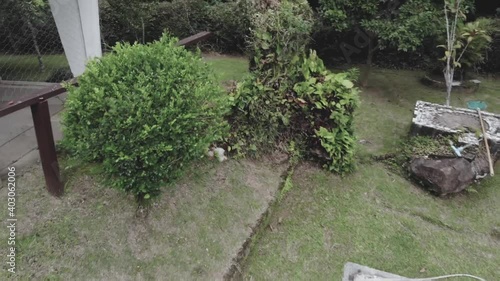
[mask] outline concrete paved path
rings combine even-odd
[[[14,165],[18,169],[37,161],[39,158],[36,139],[30,107],[21,110],[0,118],[0,176],[4,176],[7,171],[7,167]],[[16,96],[23,95],[27,93],[48,86],[44,83],[32,84],[28,87],[20,85],[16,88],[11,85],[4,87],[0,82],[0,101],[3,102],[15,99]],[[65,98],[65,94],[49,99],[49,106],[52,117],[52,125],[54,137],[57,142],[62,138],[59,113],[61,112]]]

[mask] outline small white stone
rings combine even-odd
[[[225,150],[222,148],[217,147],[217,148],[214,149],[214,151],[216,158],[220,161],[218,162],[222,162],[228,159],[227,158],[224,154],[225,154]]]

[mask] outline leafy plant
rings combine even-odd
[[[480,64],[484,63],[486,59],[486,51],[490,48],[492,41],[491,35],[493,34],[496,28],[492,19],[484,18],[479,18],[472,22],[468,22],[461,26],[459,26],[460,38],[462,42],[469,42],[466,50],[465,51],[460,64],[464,67],[473,67]]]
[[[63,146],[71,151],[73,155],[86,161],[102,163],[109,184],[133,194],[139,199],[145,199],[159,194],[161,184],[174,178],[189,161],[201,158],[210,144],[226,134],[228,127],[224,117],[229,108],[228,98],[217,82],[210,68],[200,60],[200,56],[175,45],[178,40],[165,36],[160,40],[147,45],[133,44],[117,44],[113,49],[113,53],[89,63],[86,71],[79,79],[79,87],[70,87],[63,120],[65,124]]]
[[[238,85],[233,95],[235,102],[232,117],[233,132],[230,141],[232,149],[236,149],[240,154],[265,152],[278,148],[284,144],[294,141],[309,155],[320,159],[330,170],[340,173],[350,172],[354,167],[354,151],[355,139],[352,126],[353,115],[358,103],[358,91],[351,80],[358,74],[353,72],[335,74],[327,70],[322,61],[314,51],[305,52],[312,26],[309,7],[306,1],[282,1],[276,8],[256,15],[252,32],[255,65],[252,74]]]
[[[299,149],[297,149],[295,141],[291,141],[289,146],[287,150],[288,150],[288,154],[290,155],[289,160],[289,167],[287,172],[285,178],[282,189],[281,190],[278,197],[278,201],[282,201],[285,197],[287,193],[291,191],[293,188],[293,183],[292,178],[294,174],[296,166],[297,166],[301,157],[301,153]]]

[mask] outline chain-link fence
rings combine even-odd
[[[58,82],[70,78],[71,75],[58,32],[48,1],[41,0],[37,1],[31,0],[2,0],[2,4],[0,4],[0,77],[2,81]]]
[[[220,51],[236,52],[244,49],[244,40],[249,28],[248,5],[242,5],[247,1],[224,1],[180,0],[165,1],[151,0],[99,0],[100,33],[102,48],[106,52],[118,42],[137,42],[146,43],[159,39],[165,31],[180,38],[184,38],[202,31],[212,31],[215,35],[211,40],[202,42],[204,45]],[[76,55],[68,53],[68,39],[74,45],[80,44],[81,39],[64,28],[74,15],[68,12],[72,5],[81,5],[86,2],[92,2],[96,0],[0,0],[0,81],[58,82],[70,78],[72,73],[68,64],[68,59],[74,72],[72,61]]]

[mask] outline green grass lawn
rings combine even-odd
[[[370,161],[368,156],[394,152],[401,139],[407,135],[413,115],[412,110],[417,99],[444,104],[445,92],[421,85],[419,79],[423,73],[411,71],[397,71],[376,69],[370,79],[370,86],[363,90],[361,107],[358,113],[356,126],[359,138],[369,142],[360,147],[360,156],[363,160],[354,174],[341,178],[307,164],[298,167],[293,179],[294,187],[270,218],[271,225],[254,244],[243,271],[243,280],[341,280],[344,263],[349,261],[410,277],[429,277],[453,273],[465,273],[474,274],[490,280],[500,280],[500,241],[492,233],[493,229],[500,226],[500,177],[486,180],[476,187],[477,193],[466,193],[443,199],[434,197],[401,177],[390,172],[381,164]],[[479,91],[473,94],[460,91],[453,93],[453,105],[464,107],[468,100],[486,100],[489,111],[500,113],[500,81],[485,79]],[[500,164],[495,169],[500,173]]]
[[[99,167],[82,165],[61,157],[60,163],[65,181],[65,194],[62,199],[53,198],[45,189],[41,167],[37,164],[17,177],[17,205],[16,276],[8,274],[6,262],[1,267],[0,280],[14,279],[19,280],[221,280],[241,246],[268,207],[269,203],[280,186],[281,176],[287,166],[270,161],[232,160],[222,163],[205,159],[190,164],[183,177],[174,184],[164,187],[162,195],[154,200],[148,214],[139,210],[133,197],[100,184],[98,178]],[[239,79],[245,74],[247,62],[244,58],[222,58],[209,60],[222,82],[228,79]],[[3,180],[0,189],[0,201],[7,202],[7,182]],[[0,231],[0,240],[7,241],[8,231]],[[0,255],[6,257],[7,247],[0,247]],[[7,208],[1,208],[0,215],[7,217]]]
[[[0,55],[0,76],[3,80],[26,81],[44,82],[51,76],[54,71],[61,68],[68,67],[68,63],[65,56],[62,54],[60,55],[43,55],[42,59],[45,66],[44,72],[40,70],[37,57],[33,55]]]
[[[391,152],[396,144],[408,134],[413,114],[413,109],[417,100],[421,100],[441,104],[445,104],[445,91],[422,85],[419,80],[426,73],[419,71],[413,71],[376,69],[370,77],[369,86],[362,91],[361,104],[357,118],[357,131],[360,138],[369,141],[373,144],[362,148],[374,153],[381,154]],[[452,91],[452,105],[458,107],[467,107],[467,102],[471,100],[482,100],[487,102],[488,106],[487,111],[500,113],[500,80],[482,79],[483,83],[477,92],[472,93],[462,90]]]
[[[213,67],[218,76],[221,82],[225,82],[233,80],[241,80],[248,72],[248,59],[240,57],[220,56],[206,56],[205,61]]]
[[[38,61],[36,56],[30,55],[0,55],[0,77],[4,80],[33,81],[42,82],[47,80],[53,72],[60,68],[68,67],[68,63],[64,55],[44,55],[43,59],[46,69],[42,72],[40,70]],[[245,58],[222,56],[210,56],[204,59],[215,69],[220,81],[240,80],[247,72],[248,70],[248,62]]]
[[[16,242],[16,276],[8,274],[6,262],[1,265],[0,280],[101,280],[221,280],[242,244],[248,236],[279,186],[281,174],[286,167],[268,162],[238,161],[232,160],[222,163],[215,161],[201,160],[189,166],[183,178],[175,184],[164,187],[162,196],[154,200],[148,214],[139,210],[133,197],[100,184],[92,166],[75,166],[72,162],[62,161],[63,174],[66,178],[65,194],[61,200],[53,197],[45,191],[41,168],[37,165],[17,179],[16,215],[18,219]],[[0,200],[7,202],[6,181],[2,182]],[[0,240],[7,241],[8,231],[0,231]],[[0,247],[0,255],[6,257],[8,247]],[[0,215],[7,218],[7,207],[0,209]]]
[[[469,273],[491,280],[500,280],[500,242],[491,231],[500,225],[500,176],[482,182],[471,192],[439,199],[390,171],[384,166],[371,160],[371,156],[393,152],[408,132],[413,115],[413,107],[418,99],[444,104],[445,92],[421,85],[421,72],[374,69],[368,88],[363,90],[356,122],[357,133],[364,144],[359,146],[359,163],[357,172],[341,178],[305,162],[296,168],[293,180],[294,187],[269,215],[270,226],[258,233],[241,268],[243,280],[340,280],[344,263],[350,261],[411,277],[425,277],[453,273]],[[222,164],[203,162],[192,165],[178,183],[168,186],[147,217],[139,216],[133,198],[98,184],[91,172],[82,168],[64,171],[69,177],[66,194],[61,201],[49,196],[42,186],[41,170],[38,166],[19,178],[18,213],[19,220],[18,243],[18,259],[19,279],[81,280],[86,279],[113,280],[193,280],[212,280],[220,278],[248,235],[252,226],[281,183],[283,168],[264,162],[230,160]],[[469,100],[485,100],[488,104],[488,111],[500,113],[500,80],[485,79],[477,93],[453,92],[453,105],[464,107]],[[243,58],[210,56],[205,58],[218,74],[221,82],[240,79],[247,73],[248,63]],[[5,263],[0,279],[8,278]],[[7,231],[0,233],[0,240],[6,241]],[[0,199],[7,203],[6,192],[1,192]],[[63,162],[62,167],[70,167],[69,163]],[[5,246],[0,252],[5,257]],[[500,174],[500,164],[495,168]],[[6,209],[0,212],[5,217]]]

